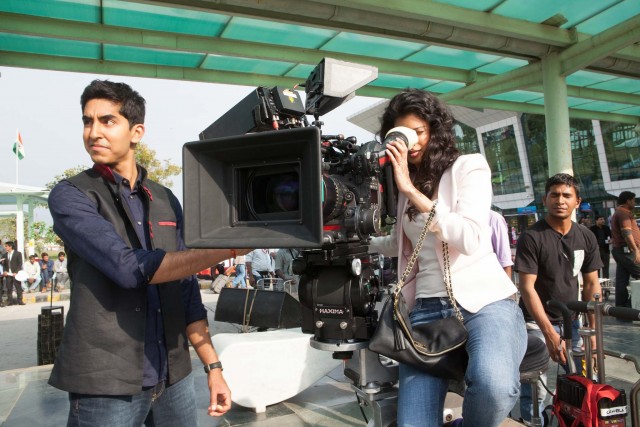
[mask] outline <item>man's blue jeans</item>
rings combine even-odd
[[[154,387],[143,389],[141,393],[133,396],[101,396],[69,393],[70,408],[67,426],[72,427],[106,426],[113,427],[138,427],[143,425],[156,427],[191,426],[198,426],[195,394],[192,374],[168,388],[163,381]]]
[[[235,267],[235,273],[236,275],[232,283],[233,287],[246,288],[246,278],[245,265],[243,264],[237,264]]]
[[[28,281],[25,281],[21,282],[23,291],[33,291],[38,288],[41,281],[41,277],[37,276],[32,284],[31,283],[30,285]]]
[[[469,363],[465,377],[466,388],[463,405],[463,417],[471,426],[496,427],[506,418],[519,396],[519,366],[526,350],[526,331],[522,312],[514,300],[506,299],[487,305],[475,314],[461,309],[469,336],[466,348],[469,355]],[[444,401],[448,388],[448,380],[431,376],[404,364],[400,364],[398,410],[398,426],[415,427],[419,426],[432,427],[442,425]],[[411,315],[412,324],[423,323],[454,315],[448,298],[419,298]]]
[[[530,384],[522,384],[520,402],[520,413],[523,420],[529,422],[533,413],[532,391]],[[574,319],[572,325],[572,348],[574,352],[582,352],[582,339],[577,331],[581,328],[581,323],[579,319]],[[544,336],[538,326],[533,322],[527,322],[527,332],[535,336],[545,342]],[[544,408],[543,402],[547,393],[542,385],[538,382],[537,392],[538,390],[538,399],[540,414],[541,415]],[[576,369],[581,370],[581,358],[573,358],[576,365]],[[554,325],[554,328],[558,334],[563,335],[562,329],[561,325]],[[542,374],[540,380],[547,385],[547,374]],[[568,364],[562,367],[568,374]]]

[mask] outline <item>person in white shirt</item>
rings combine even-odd
[[[55,285],[55,290],[60,291],[65,288],[66,284],[69,279],[69,276],[67,270],[67,264],[66,255],[64,251],[60,251],[58,255],[58,259],[54,263]]]
[[[246,271],[252,286],[256,287],[256,281],[262,278],[267,278],[274,277],[275,272],[273,267],[269,249],[256,249],[246,255],[245,259]]]
[[[29,255],[29,261],[25,264],[24,264],[23,268],[27,275],[27,279],[22,282],[22,287],[23,291],[28,292],[33,292],[37,289],[39,289],[39,285],[42,279],[41,274],[41,269],[40,265],[36,260],[34,255]]]

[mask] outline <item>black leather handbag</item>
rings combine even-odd
[[[370,350],[410,366],[434,376],[449,379],[462,380],[467,366],[468,356],[465,347],[468,336],[467,330],[464,326],[462,314],[456,304],[452,291],[448,247],[447,243],[443,242],[444,276],[447,293],[455,313],[455,317],[446,318],[427,323],[412,326],[409,317],[409,312],[401,292],[406,278],[412,270],[435,212],[434,205],[406,268],[395,289],[384,303],[377,328],[369,342]]]

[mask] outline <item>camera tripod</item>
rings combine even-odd
[[[398,382],[398,363],[389,359],[382,360],[378,354],[368,350],[368,341],[353,343],[329,344],[318,341],[312,338],[310,343],[313,348],[326,351],[332,351],[336,355],[351,356],[345,359],[344,375],[352,381],[351,386],[355,392],[360,405],[371,407],[374,416],[368,421],[368,427],[388,427],[396,425]]]

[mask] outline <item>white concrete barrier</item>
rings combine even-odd
[[[631,302],[632,308],[640,310],[640,280],[632,280],[629,282],[630,288],[631,298]]]
[[[257,413],[266,411],[266,407],[293,397],[319,380],[343,362],[332,359],[332,352],[318,350],[309,346],[311,335],[303,334],[299,328],[239,334],[217,334],[211,338],[224,368],[224,376],[231,390],[233,402],[244,407],[254,408]]]

